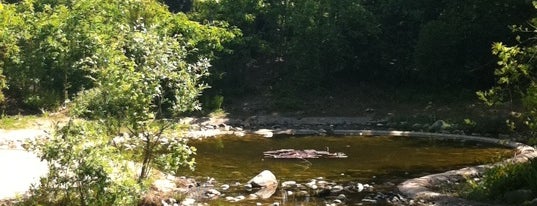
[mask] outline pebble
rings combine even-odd
[[[339,194],[337,197],[337,199],[343,200],[347,199],[346,195],[344,194]]]
[[[216,196],[220,196],[221,194],[218,190],[214,189],[209,189],[206,193],[207,197],[212,198]]]
[[[185,198],[181,203],[181,205],[193,205],[196,201],[195,199],[189,198]]]
[[[222,191],[223,189],[224,191],[229,189],[231,187],[227,184],[223,184],[221,187]]]
[[[363,201],[361,202],[364,202],[376,204],[377,202],[377,200],[366,198],[365,198],[361,200]]]
[[[255,194],[250,194],[248,197],[249,200],[254,200],[258,199],[258,196]]]
[[[332,193],[338,193],[342,191],[343,191],[343,187],[341,185],[337,185],[331,188],[331,190]]]
[[[358,182],[357,187],[358,192],[362,192],[364,189],[364,185],[360,183],[359,184]]]
[[[296,181],[286,181],[281,183],[282,187],[290,187],[295,186],[297,185]]]

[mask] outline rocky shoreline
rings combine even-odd
[[[503,164],[507,162],[524,162],[537,156],[537,152],[534,148],[509,140],[475,136],[467,136],[456,130],[448,130],[445,124],[439,121],[427,126],[421,125],[419,131],[406,131],[384,130],[391,129],[388,120],[375,120],[365,117],[308,117],[302,118],[263,116],[256,116],[244,119],[212,118],[182,118],[179,123],[189,125],[189,129],[183,135],[196,139],[224,135],[232,135],[243,136],[247,134],[261,135],[268,138],[278,135],[325,135],[400,136],[408,136],[424,138],[433,138],[455,140],[484,142],[511,147],[517,151],[517,155],[512,158],[495,164]],[[481,165],[465,168],[408,180],[398,185],[400,194],[384,194],[380,193],[364,199],[365,203],[374,203],[379,202],[409,205],[426,205],[430,203],[436,205],[480,205],[480,203],[472,202],[435,191],[435,185],[447,182],[451,182],[467,177],[479,176],[485,169],[493,165]],[[321,190],[313,190],[309,187],[307,182],[290,184],[289,180],[280,186],[286,194],[291,194],[296,198],[306,197],[305,191],[313,191],[312,193],[307,192],[307,197],[317,195],[323,191],[332,191],[328,194],[338,194],[331,189],[338,190],[342,188],[351,191],[360,192],[365,187],[363,183],[341,184],[332,183],[326,184],[326,180],[320,181],[326,187],[316,186]],[[46,138],[48,131],[41,129],[13,130],[0,130],[0,149],[7,150],[22,150],[25,140],[33,138]],[[222,196],[222,191],[232,188],[234,184],[223,184],[216,187],[193,187],[208,197]],[[183,202],[162,198],[159,202],[164,205],[181,205],[195,204],[195,198],[186,198],[187,202]],[[185,177],[161,182],[168,187],[173,187],[177,190],[186,185],[188,189],[188,184],[176,184]],[[326,204],[341,204],[345,200],[341,197],[331,197]],[[224,198],[229,202],[238,201],[254,197],[228,197]],[[242,187],[244,185],[240,184],[234,188]],[[205,183],[200,185],[209,185]]]

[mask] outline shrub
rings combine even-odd
[[[481,181],[479,182],[470,181],[471,188],[467,195],[469,198],[483,201],[492,200],[502,201],[505,193],[511,191],[522,189],[527,189],[532,191],[534,195],[537,194],[537,160],[533,160],[522,164],[506,164],[492,168],[486,171]]]
[[[67,126],[57,130],[48,140],[33,140],[31,149],[37,152],[41,159],[47,161],[49,169],[48,175],[42,178],[39,185],[31,190],[31,197],[22,203],[22,205],[120,205],[135,205],[141,195],[142,189],[141,185],[137,184],[135,170],[131,163],[120,155],[117,148],[110,145],[105,131],[99,124],[92,122],[78,123],[70,122]]]

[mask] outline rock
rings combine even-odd
[[[241,131],[236,131],[232,134],[239,137],[242,137],[246,135],[245,132]]]
[[[534,199],[528,202],[526,202],[522,205],[529,206],[537,206],[537,198]]]
[[[226,190],[227,190],[231,187],[227,184],[223,184],[223,186],[222,184],[220,188],[225,191]]]
[[[273,184],[271,185],[267,185],[267,186],[262,188],[255,193],[255,195],[262,199],[266,199],[271,197],[276,191],[277,187],[277,184]]]
[[[315,190],[315,189],[319,188],[318,187],[316,183],[316,181],[312,181],[305,184],[305,185],[311,189]]]
[[[190,205],[194,205],[196,201],[195,199],[189,198],[185,198],[181,203],[181,205],[189,206]]]
[[[151,184],[151,188],[152,188],[157,191],[165,193],[167,193],[172,191],[176,188],[176,184],[170,180],[164,179],[160,179],[155,181]]]
[[[169,198],[168,201],[169,202],[172,204],[175,203],[177,203],[177,200],[173,198]]]
[[[509,203],[515,204],[516,203],[522,203],[528,201],[532,201],[533,199],[533,194],[531,190],[524,189],[520,189],[518,190],[510,191],[505,193],[503,196],[504,200]]]
[[[242,195],[240,195],[236,197],[235,198],[236,201],[240,201],[246,199],[246,197]]]
[[[311,195],[306,191],[302,190],[300,191],[296,194],[296,196],[305,197],[307,197]]]
[[[281,185],[281,186],[285,188],[287,187],[291,187],[296,186],[297,182],[296,184],[296,181],[284,181],[286,182],[282,182]]]
[[[254,194],[250,194],[248,197],[249,200],[255,200],[259,198],[258,196]]]
[[[213,198],[221,195],[221,194],[218,190],[214,189],[210,189],[206,191],[205,194],[208,198]]]
[[[377,200],[366,198],[365,198],[361,200],[363,202],[375,204],[377,203]]]
[[[251,185],[251,187],[260,188],[262,188],[259,190],[254,194],[260,198],[265,199],[270,197],[275,193],[278,186],[278,182],[275,176],[272,172],[268,170],[264,170],[256,176],[250,180],[248,181],[246,185]]]
[[[331,193],[338,193],[342,191],[343,191],[344,188],[342,187],[344,186],[338,185],[334,186],[331,188]]]
[[[430,131],[439,132],[450,128],[451,126],[451,125],[442,120],[438,120],[430,126],[429,126],[428,130]]]
[[[358,192],[362,192],[364,189],[364,185],[360,183],[358,183],[357,186],[357,190]]]
[[[423,126],[421,124],[417,123],[416,123],[412,125],[412,129],[417,130],[422,129]]]
[[[264,187],[276,185],[278,184],[278,182],[275,176],[272,172],[268,170],[264,170],[256,176],[247,182],[247,184],[251,184],[254,187]]]
[[[268,138],[273,137],[273,132],[271,130],[265,129],[262,129],[255,131],[254,134],[261,135],[264,137]]]

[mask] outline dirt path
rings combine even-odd
[[[35,128],[31,129],[9,130],[0,130],[0,164],[2,168],[0,171],[0,200],[11,199],[17,198],[18,196],[23,195],[27,192],[31,185],[39,182],[39,178],[48,172],[48,168],[45,162],[43,162],[34,154],[23,149],[23,144],[27,140],[44,137],[48,134],[44,129]]]

